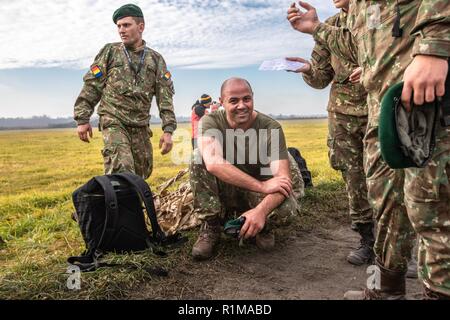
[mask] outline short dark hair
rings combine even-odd
[[[145,26],[145,21],[143,17],[133,17],[135,16],[132,17],[134,21],[138,24],[143,23]]]
[[[235,77],[232,78],[228,79],[224,81],[221,87],[221,97],[223,97],[223,93],[225,89],[229,82],[234,81],[241,81],[246,83],[250,90],[253,95],[253,90],[250,84],[246,79]]]

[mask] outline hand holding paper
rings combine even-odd
[[[297,61],[290,61],[284,58],[281,58],[277,59],[269,60],[263,61],[263,62],[259,68],[259,70],[264,71],[279,71],[283,70],[290,71],[295,71],[303,67],[304,63]]]

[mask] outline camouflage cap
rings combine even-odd
[[[381,110],[379,122],[379,136],[381,153],[384,160],[391,168],[396,169],[415,167],[424,167],[432,157],[435,145],[436,135],[436,129],[438,125],[439,117],[439,106],[437,102],[427,103],[420,106],[412,106],[412,110],[408,112],[401,102],[401,97],[403,89],[403,81],[390,87],[384,96],[381,103]]]
[[[113,20],[115,24],[116,24],[118,20],[127,17],[131,16],[132,17],[139,17],[144,18],[143,13],[141,9],[136,5],[132,4],[127,4],[122,6],[114,12],[113,16]]]

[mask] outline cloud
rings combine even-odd
[[[285,18],[289,2],[282,0],[203,0],[147,0],[134,2],[142,8],[147,22],[144,38],[149,46],[163,54],[169,66],[182,68],[203,69],[237,67],[260,63],[263,59],[292,55],[309,55],[313,43],[311,37],[303,35],[291,29]],[[0,69],[31,67],[48,67],[87,68],[104,43],[119,41],[117,33],[112,21],[112,12],[125,1],[111,0],[48,1],[24,0],[8,1],[0,0],[4,14],[0,23],[0,42],[2,46],[0,53]],[[335,12],[330,1],[311,1],[321,14],[330,15]]]

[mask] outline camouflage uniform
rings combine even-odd
[[[403,36],[395,38],[391,35],[396,17],[396,0],[379,1],[351,0],[348,26],[351,33],[321,23],[314,33],[314,37],[317,42],[327,45],[333,54],[343,57],[351,55],[363,69],[363,84],[368,92],[369,122],[365,140],[366,159],[365,166],[368,179],[369,200],[374,208],[378,224],[375,252],[379,263],[389,270],[405,271],[410,254],[414,232],[410,225],[409,220],[420,237],[419,262],[419,274],[428,289],[450,297],[450,129],[438,127],[437,147],[432,159],[425,168],[419,169],[391,170],[381,157],[378,138],[378,123],[381,99],[390,86],[402,80],[405,69],[412,62],[412,57],[419,54],[436,56],[446,58],[450,57],[450,7],[447,0],[398,0]]]
[[[238,217],[243,213],[255,207],[264,199],[266,195],[242,189],[232,185],[224,183],[208,172],[203,162],[198,147],[194,152],[190,167],[190,181],[194,197],[194,206],[200,220],[206,221],[218,218],[223,221],[224,220]],[[299,215],[300,211],[300,200],[304,194],[304,186],[300,171],[293,157],[289,154],[289,161],[294,194],[289,197],[268,216],[268,222],[265,227],[265,232],[274,228],[286,225],[290,222],[292,218]]]
[[[74,112],[74,118],[79,125],[88,123],[96,105],[100,102],[97,113],[100,117],[99,128],[102,132],[105,147],[102,152],[104,159],[105,174],[127,171],[148,178],[152,171],[152,146],[150,140],[152,133],[149,127],[151,105],[154,95],[158,106],[163,131],[173,133],[177,126],[172,99],[174,92],[171,76],[167,69],[164,59],[160,54],[145,46],[145,41],[143,46],[133,51],[128,50],[133,65],[138,69],[143,50],[147,51],[140,71],[136,77],[130,66],[122,43],[107,44],[96,57],[90,71],[84,76],[84,87],[75,103]]]
[[[366,130],[367,120],[367,93],[361,84],[353,84],[349,81],[349,77],[358,65],[331,54],[325,46],[316,43],[312,53],[311,72],[302,75],[306,83],[315,89],[322,89],[332,83],[327,111],[329,112],[328,120],[329,134],[328,138],[329,156],[330,163],[333,169],[341,171],[346,185],[349,201],[350,216],[354,225],[372,223],[373,214],[367,199],[367,187],[363,164],[363,138]],[[347,13],[342,11],[324,22],[337,27],[346,27]]]

